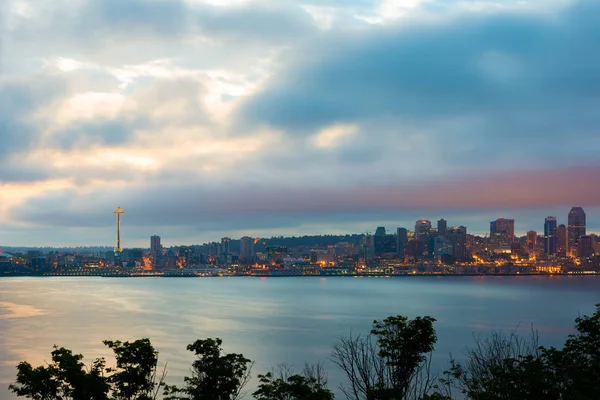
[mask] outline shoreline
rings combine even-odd
[[[0,278],[23,277],[30,277],[34,278],[45,277],[79,277],[102,278],[259,278],[361,278],[398,278],[421,277],[482,277],[489,276],[493,277],[536,276],[550,277],[557,276],[600,276],[600,271],[587,271],[583,272],[539,273],[437,273],[393,274],[358,274],[336,275],[313,275],[309,274],[303,275],[211,275],[205,276],[193,274],[171,275],[165,275],[161,273],[150,273],[146,274],[130,273],[107,273],[103,274],[69,273],[43,274],[24,274],[12,273],[0,275]]]

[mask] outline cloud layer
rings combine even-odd
[[[362,231],[379,223],[393,228],[423,216],[447,216],[475,231],[484,231],[497,212],[522,216],[522,222],[541,225],[546,213],[566,214],[571,205],[585,205],[593,229],[598,206],[600,131],[600,55],[594,50],[600,35],[594,16],[600,14],[600,5],[593,1],[332,1],[206,0],[58,1],[9,0],[1,11],[0,140],[0,245],[47,245],[104,244],[112,242],[112,208],[123,206],[130,245],[146,245],[147,235],[162,234],[168,243],[196,243],[228,236]],[[522,225],[521,231],[540,227]]]

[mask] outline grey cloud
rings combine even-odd
[[[307,57],[290,57],[290,62],[261,94],[249,100],[242,114],[243,123],[269,123],[293,133],[304,134],[337,122],[396,117],[427,126],[431,121],[456,116],[485,118],[484,133],[494,143],[509,137],[514,138],[524,135],[541,139],[549,135],[555,137],[566,134],[564,128],[568,126],[570,135],[587,135],[600,121],[591,111],[600,101],[600,55],[592,50],[600,35],[596,24],[590,16],[600,14],[600,3],[585,0],[575,4],[563,14],[548,18],[535,14],[527,15],[507,14],[480,16],[465,16],[454,21],[424,26],[374,30],[366,38],[333,36],[314,46]]]
[[[31,147],[36,143],[40,133],[32,121],[33,113],[40,107],[54,100],[64,89],[64,82],[54,79],[45,79],[39,76],[28,79],[17,79],[11,80],[7,78],[0,80],[0,161],[5,157]]]

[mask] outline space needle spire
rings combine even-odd
[[[114,250],[115,255],[120,255],[122,251],[121,242],[121,235],[120,231],[121,223],[121,216],[124,212],[124,210],[120,207],[119,207],[114,210],[114,214],[116,215],[116,240]]]

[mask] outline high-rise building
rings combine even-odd
[[[537,242],[537,233],[538,232],[532,230],[528,231],[526,236],[527,244],[527,248],[530,252],[531,251],[535,250]]]
[[[557,255],[561,257],[565,257],[569,254],[568,239],[568,231],[567,227],[563,224],[562,224],[557,227],[556,235],[557,239]]]
[[[594,239],[592,235],[583,235],[579,237],[578,250],[578,255],[581,260],[591,257],[594,253]]]
[[[569,249],[572,251],[577,251],[578,247],[579,239],[581,236],[586,235],[586,215],[584,211],[581,207],[572,207],[568,215],[568,235]]]
[[[548,255],[555,255],[557,252],[557,236],[556,238],[557,230],[557,222],[556,217],[546,217],[544,225],[544,253]]]
[[[229,255],[231,252],[231,239],[228,237],[224,237],[221,239],[222,253],[225,255]]]
[[[152,255],[155,256],[159,255],[162,251],[161,241],[161,237],[157,235],[155,235],[150,237],[150,250]]]
[[[255,260],[255,255],[254,239],[247,236],[245,236],[240,239],[240,259],[247,263],[251,263]]]
[[[401,257],[405,256],[408,242],[408,233],[407,229],[403,228],[397,228],[396,242],[397,254]]]
[[[437,226],[438,234],[443,236],[444,235],[446,234],[447,226],[447,221],[444,219],[440,219],[439,221],[438,219]]]
[[[415,239],[422,242],[426,242],[431,231],[431,222],[425,219],[421,219],[416,222],[415,227]]]
[[[458,227],[452,227],[447,230],[447,237],[449,242],[452,249],[452,253],[453,257],[457,260],[463,260],[467,258],[467,228],[463,226]]]
[[[506,219],[501,217],[496,220],[490,223],[490,238],[498,244],[505,245],[510,245],[514,240],[514,219]]]

